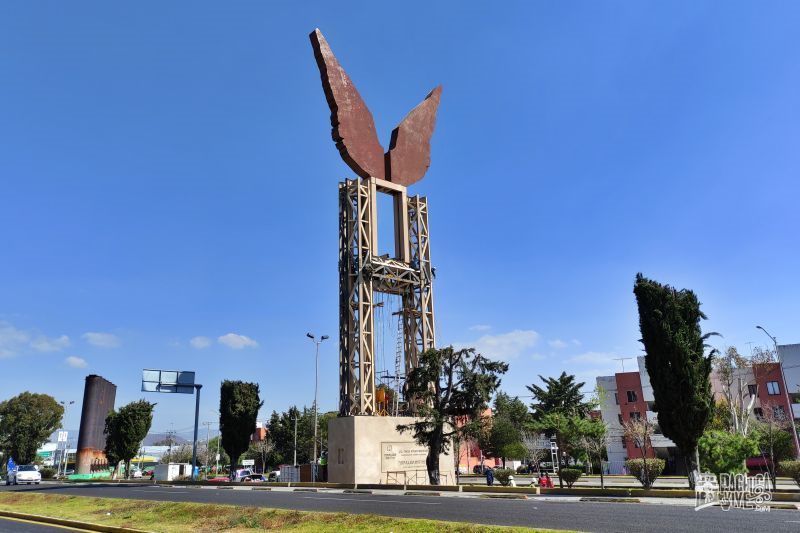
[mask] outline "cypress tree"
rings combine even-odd
[[[221,383],[220,396],[220,422],[221,444],[231,460],[231,479],[233,479],[239,458],[249,447],[250,436],[254,432],[259,409],[264,405],[259,396],[259,384],[249,382],[226,380]]]
[[[713,399],[710,380],[714,350],[706,354],[706,339],[715,333],[702,334],[699,321],[707,318],[700,309],[700,303],[693,291],[685,289],[679,290],[646,278],[640,272],[636,277],[634,292],[637,301],[642,340],[646,354],[645,361],[653,391],[654,401],[653,410],[658,414],[658,422],[664,435],[672,440],[687,460],[690,486],[694,486],[693,473],[698,471],[699,463],[697,448],[699,440],[710,419],[713,409]]]

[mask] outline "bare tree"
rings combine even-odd
[[[792,426],[787,414],[783,405],[778,404],[768,401],[762,401],[762,413],[759,417],[760,430],[763,434],[762,447],[761,452],[767,466],[768,474],[772,484],[773,491],[776,490],[776,473],[775,448],[780,432],[792,432]]]
[[[540,471],[540,462],[548,456],[550,452],[549,443],[547,448],[542,447],[543,440],[548,440],[538,433],[527,431],[522,433],[522,443],[526,451],[526,457],[530,462],[536,466],[536,470]]]
[[[591,429],[582,435],[580,441],[580,447],[584,449],[591,459],[597,459],[600,467],[600,472],[601,488],[604,488],[603,455],[605,454],[608,441],[608,425],[603,421],[598,419],[592,422]]]
[[[716,374],[722,386],[721,394],[730,416],[728,428],[731,433],[747,436],[752,418],[753,407],[758,394],[750,394],[750,382],[754,375],[751,371],[755,371],[756,367],[750,360],[738,353],[736,347],[728,347],[723,355],[715,359],[714,364]],[[756,365],[764,358],[760,353],[756,358]]]
[[[261,460],[261,465],[262,473],[266,473],[266,464],[267,456],[275,449],[275,445],[272,439],[268,439],[264,439],[255,442],[254,447],[258,455]]]
[[[639,414],[637,410],[630,414],[630,418],[622,423],[623,434],[627,438],[640,450],[643,462],[643,470],[644,476],[643,485],[648,489],[650,485],[647,452],[652,446],[651,439],[655,431],[655,425],[644,417]]]

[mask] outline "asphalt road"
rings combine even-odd
[[[80,531],[74,529],[61,527],[49,526],[36,523],[4,518],[0,517],[0,533],[62,533],[65,531]]]
[[[535,497],[527,500],[488,499],[442,496],[411,496],[380,494],[363,494],[205,489],[185,487],[169,487],[146,485],[89,484],[80,486],[68,485],[44,485],[36,487],[4,487],[0,490],[34,491],[44,493],[154,500],[245,505],[312,511],[342,512],[363,514],[367,513],[410,518],[422,518],[485,524],[523,526],[598,532],[684,532],[727,533],[743,531],[800,532],[800,512],[779,510],[764,513],[748,510],[723,511],[717,507],[695,512],[693,507],[655,504],[574,502],[570,501],[546,501]]]
[[[628,476],[605,476],[604,482],[606,487],[642,488],[640,484],[632,477]],[[687,479],[685,477],[679,478],[670,477],[666,478],[660,478],[654,483],[654,488],[689,488]],[[575,484],[576,487],[600,487],[600,480],[599,476],[582,476]],[[777,481],[777,486],[778,490],[795,491],[800,490],[800,488],[794,481],[780,477]],[[461,476],[460,480],[460,484],[470,484],[485,485],[485,477],[481,476]],[[520,475],[514,474],[515,480],[519,486],[528,486],[534,477],[522,474]],[[558,487],[558,478],[554,475],[553,481]],[[499,484],[496,480],[494,484]]]

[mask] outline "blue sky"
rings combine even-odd
[[[709,317],[704,327],[724,334],[717,345],[764,345],[767,339],[754,326],[761,323],[783,342],[800,342],[800,208],[800,97],[800,5],[788,2],[506,2],[502,3],[262,2],[8,2],[0,5],[0,251],[0,366],[5,376],[2,398],[29,389],[80,403],[84,375],[97,372],[118,384],[118,404],[137,399],[142,367],[195,370],[204,386],[201,420],[214,420],[221,378],[258,380],[265,412],[312,401],[314,351],[305,331],[332,335],[321,350],[320,407],[335,410],[337,382],[337,182],[352,175],[330,140],[329,116],[307,35],[319,26],[370,106],[384,146],[395,124],[438,83],[444,87],[429,173],[411,191],[429,196],[439,344],[468,344],[512,363],[503,388],[520,396],[537,375],[571,371],[586,379],[620,370],[615,358],[641,353],[632,284],[636,272],[697,292]],[[158,404],[153,430],[190,427],[194,402],[187,396],[150,395]],[[77,428],[80,410],[72,409],[65,425]],[[393,350],[392,325],[382,327]]]

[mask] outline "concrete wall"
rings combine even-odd
[[[425,448],[416,444],[410,432],[400,434],[395,427],[399,424],[411,424],[415,419],[408,417],[354,416],[356,417],[341,417],[330,420],[328,430],[328,478],[330,482],[339,483],[378,484],[403,483],[404,478],[407,484],[428,484],[424,466],[408,467],[398,466],[400,462],[387,460],[393,451],[386,452],[391,445],[395,452],[402,448],[405,451],[414,450],[418,461]],[[454,460],[451,454],[441,454],[439,463],[442,484],[455,484]],[[402,470],[404,474],[397,474]]]

